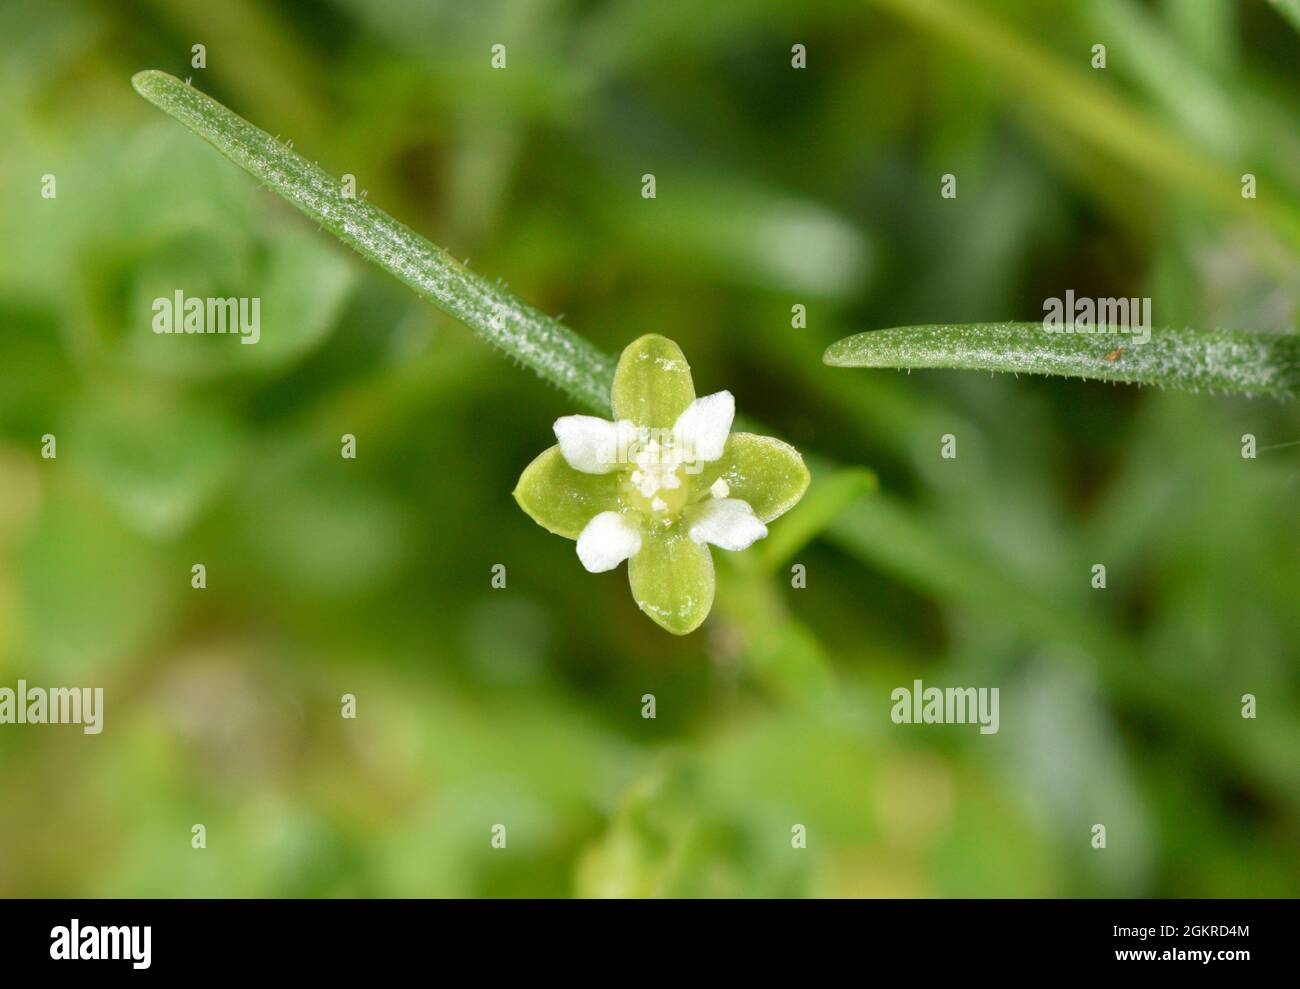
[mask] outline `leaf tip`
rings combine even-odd
[[[851,344],[859,340],[863,334],[858,334],[835,341],[827,347],[822,356],[822,360],[825,365],[835,367],[852,366]]]
[[[135,73],[131,79],[132,87],[143,97],[154,103],[158,102],[162,86],[165,82],[175,79],[167,73],[156,69],[147,69]]]

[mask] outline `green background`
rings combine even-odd
[[[1269,4],[1223,0],[815,0],[546,2],[76,3],[42,0],[0,6],[0,686],[103,686],[104,732],[0,725],[0,894],[8,896],[1291,896],[1300,888],[1300,445],[1296,407],[1277,402],[974,373],[830,370],[819,355],[835,338],[884,325],[1039,318],[1047,296],[1151,296],[1156,324],[1294,332],[1300,286],[1300,37]],[[184,77],[335,174],[352,173],[370,200],[613,353],[644,332],[666,333],[685,348],[701,394],[730,388],[741,411],[809,456],[814,488],[764,545],[725,563],[715,612],[699,633],[675,640],[638,613],[622,571],[595,576],[512,503],[513,483],[573,404],[336,243],[130,89],[142,67]],[[260,296],[263,340],[154,336],[149,303],[180,288],[192,296]],[[891,724],[889,691],[914,681],[1001,689],[1001,730]],[[357,435],[357,460],[339,458],[341,434]],[[1243,172],[1257,175],[1258,199],[1240,198]],[[939,197],[942,174],[957,175],[957,199]],[[494,43],[507,45],[508,69],[490,69]],[[57,435],[57,460],[39,457],[43,434]],[[1105,591],[1088,586],[1096,562],[1109,568]],[[207,566],[207,589],[190,588],[193,563]],[[1089,67],[1095,43],[1107,44],[1107,69]],[[957,436],[957,460],[938,455],[945,433]],[[344,693],[357,696],[357,719],[339,717]],[[642,174],[657,176],[657,199],[641,198]],[[1244,693],[1258,697],[1258,718],[1240,717]],[[807,46],[807,69],[790,68],[794,43]],[[191,849],[193,824],[207,826],[207,849]],[[1269,449],[1243,460],[1244,432]]]

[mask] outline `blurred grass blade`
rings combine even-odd
[[[157,70],[136,73],[131,82],[140,94],[214,146],[221,153],[372,262],[379,265],[429,301],[592,410],[608,414],[614,360],[556,320],[520,300],[501,286],[472,272],[441,249],[363,199],[346,197],[341,183],[273,137],[181,80]]]
[[[1247,146],[1244,132],[1247,121],[1219,83],[1196,59],[1191,58],[1158,16],[1134,0],[1099,0],[1086,8],[1087,23],[1094,25],[1098,37],[1107,38],[1117,70],[1129,76],[1156,101],[1168,109],[1169,113],[1196,142],[1226,160],[1231,160],[1235,150]]]
[[[1053,375],[1201,390],[1294,397],[1300,389],[1300,336],[1244,333],[1240,331],[1175,329],[1152,330],[1149,342],[1140,345],[1128,334],[1072,332],[1048,333],[1041,322],[912,326],[860,333],[833,343],[823,355],[825,364],[842,367],[910,368],[952,368]]]
[[[818,636],[785,606],[777,583],[760,567],[752,567],[742,560],[726,560],[718,571],[723,591],[717,598],[718,616],[714,628],[728,628],[746,667],[758,682],[774,695],[794,704],[824,700],[836,684],[833,665]]]
[[[867,469],[851,467],[833,470],[829,464],[817,463],[815,467],[814,481],[801,502],[784,517],[780,525],[772,528],[767,538],[758,543],[760,564],[769,572],[773,571],[800,551],[858,499],[875,492],[878,486],[875,474]]]
[[[1117,699],[1180,731],[1189,742],[1230,761],[1236,772],[1277,794],[1293,812],[1300,812],[1300,779],[1292,753],[1300,742],[1300,733],[1290,726],[1274,735],[1234,731],[1228,719],[1206,719],[1202,715],[1207,700],[1190,689],[1171,690],[1169,680],[1141,660],[1141,645],[1102,622],[1093,620],[1057,595],[1019,577],[941,530],[933,518],[894,497],[879,494],[852,505],[827,528],[827,539],[873,568],[997,624],[1016,628],[1040,644],[1069,644],[1060,655],[1098,672]]]
[[[1048,121],[1056,134],[1069,134],[1111,156],[1158,185],[1178,191],[1225,214],[1253,222],[1262,219],[1293,248],[1300,247],[1300,214],[1292,202],[1280,201],[1266,205],[1240,197],[1238,170],[1184,142],[1158,118],[1145,112],[1076,63],[1072,65],[983,10],[981,5],[945,0],[873,0],[877,4],[967,53],[1005,86],[1010,100],[1033,108]],[[1300,6],[1300,0],[1279,0],[1278,10],[1289,16],[1288,8]]]
[[[1300,0],[1271,0],[1272,4],[1285,19],[1298,31],[1300,31]]]

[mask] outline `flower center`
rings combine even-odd
[[[624,497],[626,503],[644,513],[655,515],[662,515],[679,512],[687,502],[690,485],[677,451],[671,441],[651,440],[636,451],[633,467],[628,476]]]

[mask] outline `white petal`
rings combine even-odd
[[[684,462],[715,461],[721,457],[735,414],[734,396],[728,391],[722,391],[695,400],[679,417],[674,426],[677,445]]]
[[[605,511],[595,516],[584,528],[577,540],[577,553],[584,567],[590,572],[597,573],[612,570],[625,560],[635,555],[641,549],[641,536],[638,527],[624,515],[613,511]]]
[[[635,436],[635,429],[627,422],[613,422],[588,415],[575,415],[558,418],[553,427],[564,459],[571,467],[582,472],[594,474],[606,473],[627,462],[629,436]]]
[[[710,543],[723,549],[735,551],[744,550],[757,540],[767,535],[767,528],[755,515],[751,506],[741,499],[725,498],[713,498],[689,508],[689,537],[698,543]]]

